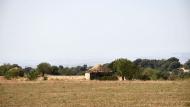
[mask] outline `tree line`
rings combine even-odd
[[[133,61],[127,60],[129,59],[121,58],[117,59],[109,63],[102,65],[111,69],[113,73],[113,75],[120,76],[121,76],[123,81],[125,79],[128,80],[138,79],[143,80],[159,80],[157,79],[171,80],[189,78],[190,76],[190,72],[183,72],[180,68],[190,69],[190,60],[189,60],[184,64],[180,63],[178,58],[172,57],[168,59],[157,60],[153,59],[137,59]],[[81,66],[69,67],[65,67],[61,65],[58,66],[49,64],[49,63],[44,62],[39,64],[38,64],[36,68],[29,67],[25,67],[23,68],[17,64],[4,64],[0,66],[0,76],[4,76],[8,79],[20,77],[26,77],[30,80],[33,80],[40,76],[45,77],[45,74],[54,75],[84,75],[86,71],[90,68],[86,64]]]
[[[150,59],[137,59],[132,62],[133,61],[128,60],[123,58],[117,59],[109,64],[108,66],[117,74],[121,76],[123,80],[125,79],[130,80],[134,79],[147,80],[156,80],[160,79],[169,80],[181,79],[188,78],[190,77],[190,72],[185,72],[181,69],[180,68],[190,69],[190,60],[189,60],[184,64],[182,64],[180,63],[178,58],[172,57],[170,58],[165,60],[165,59],[160,60]]]
[[[52,65],[46,62],[41,62],[43,63],[38,64],[36,68],[29,67],[25,67],[23,68],[17,64],[4,64],[0,66],[0,76],[5,76],[5,78],[9,79],[13,78],[22,77],[26,77],[30,80],[33,80],[40,76],[44,77],[46,75],[44,74],[55,75],[84,75],[86,71],[88,68],[88,66],[86,64],[82,66],[70,67],[65,67],[61,65],[57,66],[56,65]]]

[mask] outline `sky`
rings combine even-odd
[[[188,0],[0,0],[0,63],[17,63],[23,65],[34,65],[43,62],[48,62],[52,64],[74,65],[81,64],[86,64],[105,63],[121,57],[127,58],[133,60],[136,58],[167,58],[171,56],[178,56],[183,60],[190,58],[190,1]]]

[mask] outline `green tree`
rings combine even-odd
[[[88,66],[85,64],[81,67],[81,71],[86,71]]]
[[[22,69],[18,67],[16,67],[9,69],[5,74],[5,78],[9,79],[14,78],[19,76],[21,71],[22,71]]]
[[[0,66],[0,76],[4,76],[7,71],[13,67],[9,64],[4,64]]]
[[[157,78],[157,71],[155,69],[149,68],[145,68],[142,73],[141,78],[143,80],[156,80]]]
[[[168,80],[170,75],[170,72],[166,71],[161,71],[157,73],[157,78],[160,79]]]
[[[29,71],[26,75],[29,80],[33,80],[37,79],[38,75],[38,72],[34,69],[33,69]]]
[[[174,57],[172,57],[170,58],[163,63],[161,67],[161,70],[164,71],[172,71],[180,67],[181,65],[179,61],[180,60]]]
[[[124,80],[124,78],[131,80],[132,79],[136,77],[138,73],[138,71],[139,71],[137,66],[135,65],[130,61],[126,59],[121,58],[119,59],[118,59],[112,62],[109,66],[112,70],[122,77],[122,80]]]
[[[166,60],[162,60],[150,59],[135,59],[137,60],[133,61],[134,64],[142,68],[148,68],[159,69],[161,66],[165,61]]]
[[[37,67],[37,71],[43,74],[41,75],[44,77],[45,72],[46,73],[50,73],[52,69],[51,70],[51,65],[48,63],[47,63],[43,62],[45,63],[40,63]]]
[[[190,59],[186,62],[185,62],[184,66],[186,69],[190,69]]]
[[[173,62],[178,62],[179,60],[179,59],[175,57],[171,57],[166,61]]]
[[[180,67],[181,65],[179,61],[174,61],[173,63],[172,61],[168,67],[168,70],[171,71],[172,71]]]
[[[31,67],[25,67],[23,70],[26,75],[28,73],[32,70],[34,69]]]
[[[51,66],[52,70],[51,74],[55,75],[59,75],[59,68],[56,66],[52,66],[52,68]]]

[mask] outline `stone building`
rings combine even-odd
[[[88,70],[87,71],[85,74],[86,81],[87,80],[92,80],[101,78],[103,76],[108,76],[112,75],[112,73],[111,69],[110,69],[107,67],[100,64],[98,64]]]

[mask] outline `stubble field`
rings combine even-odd
[[[0,107],[186,107],[190,106],[190,80],[180,81],[84,81],[86,80],[80,81],[76,80],[64,81],[16,81],[10,80],[12,81],[0,81]]]

